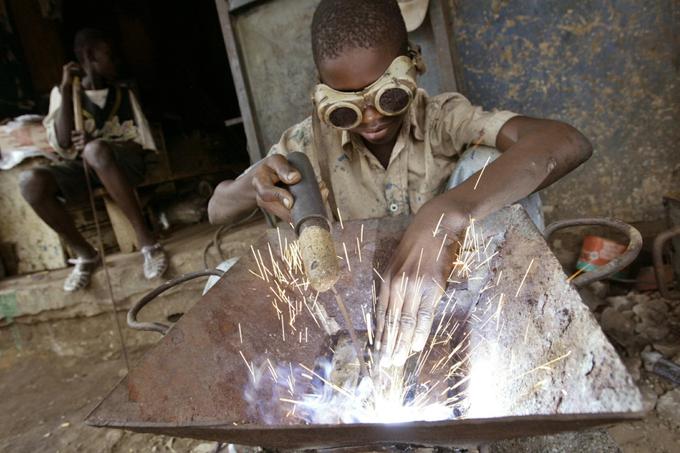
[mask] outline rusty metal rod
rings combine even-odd
[[[669,286],[665,280],[664,275],[663,248],[666,242],[677,236],[680,236],[680,226],[676,227],[661,233],[655,238],[653,245],[653,260],[658,290],[663,297],[667,299],[680,299],[680,291],[672,292],[670,291]],[[676,250],[675,253],[680,253],[680,250]]]
[[[156,322],[141,322],[137,321],[137,315],[141,309],[159,295],[175,286],[190,280],[206,276],[215,276],[222,277],[225,273],[218,269],[206,269],[206,270],[184,274],[177,277],[164,283],[151,291],[131,307],[127,315],[127,323],[129,327],[138,330],[154,331],[164,335],[171,329],[168,325]]]
[[[368,377],[368,370],[364,359],[364,355],[349,314],[342,298],[337,292],[334,285],[331,290],[335,296],[336,301],[347,326],[359,363],[360,369],[360,373],[362,377]]]

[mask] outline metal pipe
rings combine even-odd
[[[666,242],[677,236],[680,236],[680,226],[676,227],[661,233],[655,238],[653,245],[653,260],[658,290],[663,297],[667,299],[680,299],[680,292],[671,292],[669,286],[665,280],[664,275],[663,248]],[[680,250],[676,250],[675,253],[680,253]]]
[[[215,276],[222,277],[225,273],[217,269],[206,269],[206,270],[184,274],[166,282],[154,289],[137,302],[128,312],[127,317],[127,323],[129,327],[138,330],[152,331],[160,333],[164,336],[169,330],[171,326],[156,322],[141,322],[137,321],[137,316],[143,307],[164,292],[178,285],[187,281],[206,276]]]

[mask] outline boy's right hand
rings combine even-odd
[[[256,202],[259,207],[287,222],[291,222],[291,210],[294,200],[292,193],[276,184],[282,183],[286,185],[296,184],[300,181],[301,176],[297,170],[291,166],[286,158],[281,155],[276,154],[265,158],[253,171],[252,183],[256,196]]]
[[[62,90],[65,88],[69,89],[72,87],[73,79],[74,77],[79,75],[82,73],[82,69],[80,65],[76,62],[71,61],[63,66],[61,86]]]

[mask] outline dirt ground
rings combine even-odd
[[[2,397],[0,416],[0,451],[7,452],[169,452],[214,451],[214,443],[210,444],[213,450],[203,449],[203,443],[198,441],[126,432],[118,430],[99,429],[86,426],[82,420],[126,371],[118,353],[85,357],[60,357],[42,353],[33,355],[5,354],[0,358],[0,390]],[[142,351],[138,349],[131,353],[133,359],[139,356]]]

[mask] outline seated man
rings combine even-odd
[[[155,148],[147,121],[132,90],[117,82],[112,43],[106,35],[99,30],[83,29],[76,35],[74,49],[79,63],[71,62],[65,65],[60,87],[54,87],[51,93],[49,111],[44,121],[49,142],[63,159],[57,164],[31,169],[22,174],[20,182],[22,195],[38,215],[52,228],[64,238],[77,257],[68,261],[76,265],[64,284],[64,290],[69,292],[81,289],[88,285],[93,271],[101,261],[99,254],[84,238],[76,228],[63,203],[87,201],[88,194],[84,163],[89,167],[89,174],[93,187],[103,186],[133,225],[144,260],[143,271],[147,279],[159,277],[167,270],[167,257],[146,225],[133,187],[144,179],[145,171],[144,153]],[[75,75],[82,75],[84,132],[75,131],[74,112],[72,100],[72,84]]]
[[[593,147],[578,130],[562,122],[526,117],[507,111],[486,111],[473,105],[458,92],[430,96],[416,85],[416,75],[424,69],[416,48],[409,46],[405,24],[396,0],[321,0],[313,17],[311,33],[313,55],[320,81],[314,91],[314,114],[285,132],[268,156],[233,181],[224,181],[218,186],[208,206],[211,222],[229,222],[258,206],[287,221],[295,199],[283,186],[298,183],[300,176],[284,157],[295,150],[307,154],[326,190],[330,204],[336,206],[346,220],[409,214],[415,214],[384,272],[376,310],[375,346],[385,361],[401,366],[412,351],[422,351],[429,335],[436,306],[454,262],[436,258],[445,236],[454,244],[472,219],[480,219],[557,181],[590,157]],[[479,171],[461,171],[459,165],[482,160]],[[448,180],[453,188],[444,192]]]

